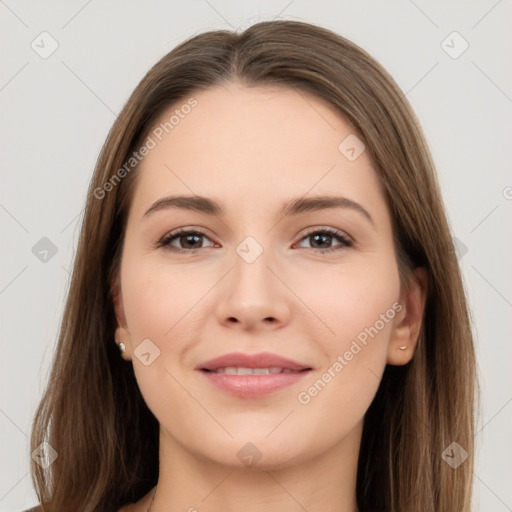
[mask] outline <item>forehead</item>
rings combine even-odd
[[[381,186],[367,151],[363,151],[357,159],[349,159],[343,151],[345,141],[358,142],[356,131],[342,115],[326,101],[310,93],[291,88],[271,86],[246,87],[233,83],[193,93],[162,112],[149,133],[155,145],[143,159],[137,172],[141,173],[137,182],[133,205],[134,210],[140,210],[161,196],[173,193],[207,195],[221,198],[239,209],[243,206],[255,209],[271,204],[274,198],[281,203],[283,198],[308,194],[340,192],[360,201],[365,194],[370,201],[383,201]]]

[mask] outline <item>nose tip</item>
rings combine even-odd
[[[239,323],[249,330],[253,330],[258,327],[275,328],[288,320],[290,312],[286,302],[288,285],[283,286],[285,281],[268,265],[269,253],[263,250],[263,245],[253,236],[246,236],[236,248],[236,253],[229,276],[226,275],[222,287],[224,292],[217,309],[218,320],[226,325],[234,326]]]

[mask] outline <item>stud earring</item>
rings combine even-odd
[[[402,350],[406,350],[407,348],[407,346],[398,346],[397,348],[401,349]]]
[[[118,346],[121,354],[123,354],[126,350],[125,344],[121,342],[117,344],[119,345]]]

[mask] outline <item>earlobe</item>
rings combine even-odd
[[[387,359],[387,363],[391,365],[405,365],[412,359],[419,337],[423,323],[423,319],[428,289],[428,274],[425,268],[419,266],[413,273],[400,301],[403,307],[399,314],[395,318],[395,323],[388,346]]]
[[[131,361],[131,349],[130,336],[128,330],[124,328],[118,326],[115,331],[114,341],[118,347],[121,357],[127,361]]]
[[[127,326],[122,299],[122,293],[117,278],[111,280],[111,292],[117,324],[115,331],[114,341],[117,345],[120,351],[121,357],[126,360],[131,360],[131,337],[129,332]]]

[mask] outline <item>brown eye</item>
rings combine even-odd
[[[203,248],[202,243],[202,239],[207,238],[205,234],[200,231],[181,229],[170,233],[163,237],[158,243],[157,247],[164,247],[181,252],[187,252],[191,253]],[[178,247],[173,244],[176,240],[179,245]]]
[[[322,228],[311,232],[301,239],[304,240],[310,240],[311,248],[316,252],[324,253],[342,250],[353,245],[353,242],[343,232],[336,230],[326,228]],[[334,246],[330,246],[333,240],[336,240],[340,243]]]

